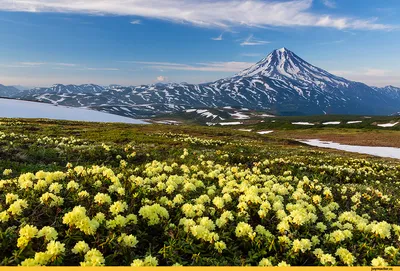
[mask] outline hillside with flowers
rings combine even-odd
[[[399,265],[400,225],[398,219],[400,215],[400,163],[396,160],[386,159],[313,148],[291,140],[215,127],[111,124],[94,124],[62,121],[4,120],[0,124],[0,266],[238,266],[371,266]]]

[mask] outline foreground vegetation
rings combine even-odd
[[[397,161],[363,157],[356,155],[316,150],[288,140],[212,127],[184,126],[177,127],[152,125],[138,126],[115,124],[94,124],[54,121],[22,121],[2,120],[0,127],[0,260],[0,265],[112,265],[141,266],[164,265],[281,265],[399,265],[400,218],[400,165]]]

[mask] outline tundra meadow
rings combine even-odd
[[[398,161],[312,148],[292,141],[216,127],[106,124],[86,124],[58,121],[19,121],[3,119],[0,126],[0,265],[5,266],[267,266],[373,266],[400,265],[400,225],[400,165]]]

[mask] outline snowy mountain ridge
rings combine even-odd
[[[271,112],[277,115],[348,114],[356,114],[387,115],[400,111],[400,89],[390,86],[383,88],[372,87],[336,76],[307,62],[286,48],[281,48],[272,52],[254,65],[231,77],[203,84],[174,83],[133,86],[127,87],[116,85],[105,87],[92,84],[78,85],[55,85],[49,88],[37,88],[25,91],[21,91],[7,97],[19,99],[40,101],[62,105],[91,108],[97,110],[130,117],[150,117],[160,114],[171,113],[194,108],[211,108],[233,106]]]

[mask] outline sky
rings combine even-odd
[[[0,85],[20,85],[28,87],[49,86],[57,83],[68,84],[82,84],[91,83],[103,85],[117,84],[122,85],[135,85],[162,82],[177,82],[204,83],[231,76],[257,62],[275,49],[286,47],[310,63],[342,77],[375,86],[400,85],[400,0],[252,0],[102,0],[0,0]]]

